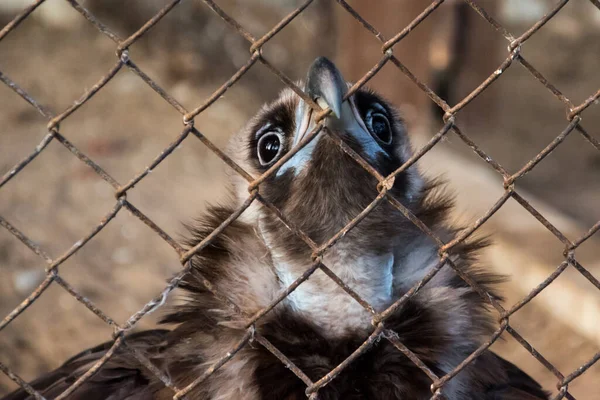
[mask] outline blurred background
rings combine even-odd
[[[105,75],[116,62],[116,44],[99,32],[64,0],[47,0],[0,42],[0,71],[55,113],[62,112]],[[54,140],[35,160],[0,190],[0,215],[56,257],[89,232],[115,204],[113,188]],[[60,132],[122,184],[144,169],[183,129],[181,115],[132,72],[124,68],[102,90],[59,126]],[[202,2],[187,0],[180,4],[130,48],[130,59],[190,111],[202,103],[249,59],[248,43]],[[141,221],[123,211],[96,237],[59,268],[63,277],[120,324],[163,289],[166,280],[181,268],[176,253]],[[418,78],[454,106],[494,72],[508,55],[506,39],[463,2],[447,1],[393,48],[395,56]],[[511,173],[516,172],[561,133],[568,124],[565,106],[522,66],[515,62],[503,75],[457,115],[457,124],[479,147]],[[566,376],[600,351],[600,291],[571,267],[511,318],[511,325],[539,352]],[[0,332],[0,360],[26,380],[57,367],[68,357],[89,346],[110,339],[111,329],[60,287],[53,285],[24,313]],[[264,57],[294,80],[302,79],[313,58],[323,54],[336,62],[348,80],[358,80],[381,59],[381,43],[335,1],[317,0],[263,47]],[[575,130],[562,144],[516,184],[518,192],[573,241],[600,220],[600,153]],[[600,10],[596,1],[571,1],[523,45],[521,55],[577,106],[600,88]],[[200,214],[208,203],[220,201],[227,166],[194,137],[188,137],[177,150],[128,193],[128,200],[176,239],[185,234],[182,223]],[[512,278],[503,288],[508,309],[550,275],[564,259],[562,243],[511,198],[481,229],[493,235],[495,244],[484,256],[489,265]],[[430,176],[443,175],[457,195],[456,219],[470,223],[489,209],[503,193],[502,178],[459,138],[451,133],[419,162],[420,168]],[[195,126],[221,149],[263,102],[272,99],[285,85],[259,62],[213,105],[196,118]],[[35,149],[46,133],[46,120],[5,85],[0,84],[0,176]],[[432,100],[390,62],[368,83],[398,105],[409,125],[417,149],[443,126],[442,115]],[[44,278],[44,263],[5,229],[0,229],[0,316],[7,316]],[[79,2],[122,38],[130,36],[166,4],[166,0],[89,0]],[[298,0],[221,0],[216,3],[257,38],[261,36],[302,3]],[[405,0],[354,1],[349,4],[389,39],[421,13],[428,2]],[[479,4],[516,38],[552,9],[556,0],[479,0]],[[507,333],[492,347],[556,393],[557,378]],[[568,387],[575,399],[594,399],[600,392],[600,366],[598,362]],[[596,277],[600,277],[600,236],[595,234],[576,251],[577,260]],[[0,1],[0,28],[13,19],[31,1],[4,0]],[[582,113],[582,124],[593,137],[600,138],[600,108],[596,103]],[[14,383],[0,373],[0,396],[16,388]],[[139,328],[153,327],[160,314],[159,310],[140,321]]]

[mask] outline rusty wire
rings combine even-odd
[[[578,105],[574,104],[521,55],[521,46],[560,11],[569,0],[560,0],[552,10],[519,37],[515,37],[473,0],[463,0],[508,41],[508,54],[498,68],[474,90],[453,106],[449,105],[406,67],[393,53],[393,48],[445,1],[435,0],[401,31],[388,40],[344,0],[335,1],[381,43],[381,59],[349,90],[348,97],[376,75],[383,66],[391,62],[444,111],[444,127],[399,168],[388,176],[382,176],[338,137],[324,127],[322,120],[330,111],[322,109],[262,54],[262,47],[311,4],[312,0],[305,1],[260,38],[256,38],[212,0],[204,0],[205,4],[228,25],[242,36],[249,44],[249,56],[247,62],[202,104],[189,112],[131,60],[127,49],[179,4],[180,0],[172,0],[127,39],[120,38],[76,0],[67,0],[69,4],[100,32],[116,44],[116,60],[114,66],[75,102],[61,113],[54,113],[38,102],[9,77],[0,71],[0,80],[47,119],[47,134],[35,149],[0,178],[0,188],[16,176],[55,139],[114,188],[116,204],[92,230],[59,256],[53,257],[0,215],[0,225],[46,262],[46,278],[29,296],[0,322],[0,331],[27,309],[51,284],[56,283],[114,329],[112,346],[101,359],[56,399],[64,399],[99,369],[121,346],[172,391],[174,400],[182,398],[231,359],[250,342],[258,343],[271,353],[305,383],[307,396],[316,400],[320,389],[339,375],[347,365],[366,352],[377,340],[385,339],[409,359],[431,379],[432,399],[441,399],[443,386],[496,341],[504,331],[510,334],[534,357],[557,377],[558,394],[554,399],[573,398],[567,386],[600,359],[600,353],[595,354],[584,365],[567,375],[563,374],[524,339],[509,323],[509,317],[540,293],[568,268],[572,267],[600,290],[600,283],[575,257],[575,250],[600,229],[600,221],[579,238],[568,238],[516,191],[514,183],[529,172],[570,134],[576,131],[600,152],[600,143],[582,126],[580,114],[600,98],[600,89]],[[247,319],[246,333],[233,348],[184,388],[174,386],[167,375],[142,354],[127,345],[125,335],[146,315],[160,306],[191,268],[191,258],[209,244],[254,202],[259,202],[269,210],[313,252],[307,270],[270,304],[254,315],[247,315],[223,293],[218,293],[210,281],[201,277],[206,288],[233,310]],[[149,165],[124,184],[118,182],[60,133],[60,123],[74,113],[108,83],[124,67],[128,68],[182,115],[183,131]],[[216,101],[258,62],[262,64],[310,105],[317,114],[318,125],[291,151],[260,176],[254,177],[234,162],[194,126],[194,119]],[[97,235],[124,207],[148,226],[175,250],[183,267],[167,286],[121,326],[61,277],[57,268]],[[149,172],[167,158],[189,136],[195,137],[248,182],[248,197],[241,207],[195,247],[186,251],[160,227],[127,200],[127,192],[147,176]],[[307,144],[323,130],[351,157],[377,179],[378,194],[371,204],[328,241],[319,245],[291,223],[277,208],[258,193],[259,185],[297,151]],[[323,255],[344,235],[358,224],[374,207],[385,200],[437,243],[440,257],[438,264],[418,283],[387,309],[379,313],[323,264]],[[289,359],[256,330],[255,323],[312,275],[317,270],[323,271],[356,301],[372,314],[373,332],[349,357],[315,383]],[[447,242],[438,237],[389,192],[395,177],[416,162],[450,133],[454,134],[503,177],[505,192],[487,212]],[[453,247],[467,239],[504,205],[512,197],[564,244],[565,259],[549,277],[507,311],[494,298],[455,265],[451,257]],[[499,327],[490,338],[453,370],[439,378],[401,341],[397,334],[385,327],[385,320],[413,296],[443,268],[451,268],[498,312]],[[518,171],[512,174],[489,156],[461,130],[454,117],[516,63],[520,64],[566,108],[566,125],[564,131]],[[0,30],[0,41],[17,28],[44,0],[37,0]],[[0,370],[38,400],[44,398],[7,366],[0,362]],[[598,0],[590,0],[599,9]]]

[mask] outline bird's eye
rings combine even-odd
[[[257,144],[257,152],[260,164],[263,166],[267,166],[275,161],[281,153],[283,148],[281,135],[275,132],[267,132],[260,137]]]
[[[392,143],[392,133],[389,121],[387,117],[383,111],[378,109],[370,109],[367,113],[365,121],[366,126],[373,137],[377,140],[383,144],[388,145]]]

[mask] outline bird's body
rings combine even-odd
[[[176,325],[172,330],[145,331],[126,337],[126,344],[143,354],[179,388],[187,386],[235,347],[247,332],[248,318],[268,305],[311,266],[313,250],[302,241],[265,206],[256,201],[193,259],[193,268],[179,286],[187,293],[184,303],[174,306],[163,322]],[[332,63],[319,57],[309,71],[305,90],[319,104],[332,109],[323,131],[260,185],[260,196],[280,210],[290,224],[321,246],[367,207],[378,195],[376,179],[337,145],[337,136],[385,177],[409,159],[411,152],[404,125],[389,104],[372,92],[361,89],[344,101],[348,86]],[[255,329],[315,382],[350,356],[373,333],[372,315],[320,268],[256,323]],[[385,200],[323,254],[322,263],[378,312],[384,311],[440,263],[435,242]],[[449,373],[487,340],[496,328],[486,302],[447,265],[383,322],[387,333],[407,347],[438,377]],[[385,338],[376,339],[369,350],[345,368],[335,379],[318,391],[320,399],[419,400],[431,398],[431,379]],[[306,384],[260,344],[254,342],[241,348],[234,357],[192,389],[186,398],[213,400],[299,400],[305,398]],[[264,107],[232,141],[228,154],[246,170],[258,176],[294,147],[318,124],[309,106],[288,90],[273,103]],[[540,400],[548,397],[538,384],[515,366],[486,350],[441,388],[447,400]],[[72,399],[169,399],[174,394],[127,351],[121,348],[102,368],[71,395]],[[422,178],[414,166],[397,175],[388,191],[443,240],[450,240],[456,232],[445,221],[451,204],[438,187]],[[110,342],[73,357],[60,368],[31,384],[47,398],[57,397],[107,352]],[[191,228],[190,248],[201,241],[229,217],[248,198],[247,182],[233,175],[231,204],[210,208]],[[486,243],[480,239],[454,246],[450,257],[456,267],[493,295],[498,278],[477,266],[477,253]],[[205,287],[204,280],[211,281],[214,290],[228,299],[224,302]],[[29,395],[23,391],[10,394],[5,400],[25,399]],[[228,306],[228,300],[240,307],[240,311]]]

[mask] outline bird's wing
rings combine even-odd
[[[492,353],[492,356],[495,357],[507,374],[508,379],[505,383],[489,388],[485,400],[547,400],[549,397],[549,393],[545,391],[536,381],[512,363]]]
[[[121,347],[103,366],[100,370],[88,379],[68,397],[73,400],[139,400],[153,398],[152,391],[156,389],[156,379],[144,369],[130,353]],[[30,383],[33,388],[46,398],[55,398],[67,389],[80,377],[85,373],[110,349],[112,342],[107,342],[78,354],[65,362],[62,366]],[[130,335],[126,339],[127,345],[149,355],[157,355],[169,330],[150,330]],[[34,398],[24,390],[20,389],[5,397],[1,400],[27,400]]]

